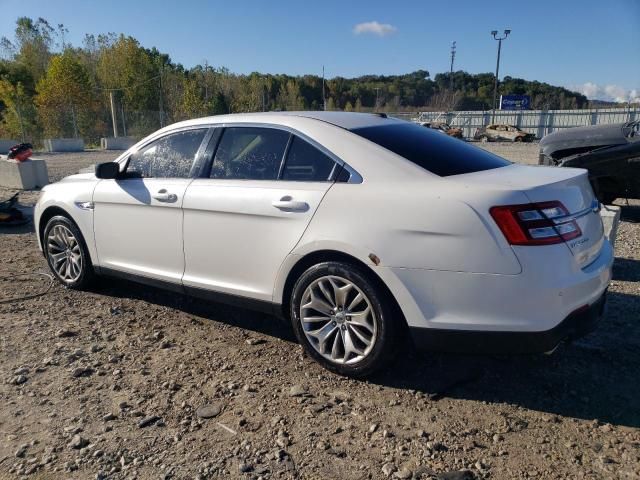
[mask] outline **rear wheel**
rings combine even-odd
[[[481,135],[480,140],[482,143],[487,143],[489,140],[487,136],[482,136]]]
[[[326,262],[315,265],[303,273],[294,286],[290,305],[293,328],[299,341],[311,357],[326,368],[340,374],[357,377],[367,376],[387,364],[391,360],[398,329],[387,297],[369,277],[369,273],[358,266],[340,262]]]
[[[49,266],[57,279],[65,286],[76,289],[86,288],[93,279],[94,274],[87,248],[81,232],[73,221],[64,216],[54,216],[48,222],[44,230],[43,239],[43,246]]]

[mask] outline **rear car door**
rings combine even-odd
[[[232,126],[226,128],[212,139],[213,159],[207,177],[194,180],[188,187],[183,205],[184,225],[185,271],[183,281],[185,288],[198,295],[208,290],[271,302],[275,277],[283,261],[299,241],[323,197],[342,167],[328,152],[304,139],[283,129],[259,126]]]
[[[100,180],[93,193],[95,242],[101,268],[130,273],[179,285],[184,271],[184,262],[182,228],[183,213],[181,208],[187,186],[192,180],[198,165],[196,161],[201,147],[209,136],[209,129],[200,127],[171,132],[146,144],[128,158],[126,170],[121,178],[113,180]]]

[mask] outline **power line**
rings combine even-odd
[[[144,85],[153,81],[156,80],[161,77],[161,75],[157,75],[155,76],[150,78],[144,81],[137,84],[124,87],[116,88],[107,88],[95,87],[96,90],[105,91],[121,91],[130,90],[142,85]]]

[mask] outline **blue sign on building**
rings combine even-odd
[[[501,95],[500,100],[500,110],[526,110],[530,108],[530,96],[526,95]]]

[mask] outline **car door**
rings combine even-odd
[[[271,302],[274,281],[281,264],[299,241],[323,197],[342,168],[329,154],[300,137],[282,129],[265,127],[233,126],[224,129],[217,145],[208,177],[194,180],[187,189],[183,206],[184,222],[185,272],[183,279],[185,288],[195,294],[212,291]]]
[[[172,132],[153,140],[132,154],[126,161],[126,170],[119,179],[111,180],[100,180],[93,193],[95,242],[100,268],[139,275],[180,285],[184,267],[182,228],[183,214],[181,208],[187,186],[192,181],[200,148],[208,134],[209,128],[194,128]]]

